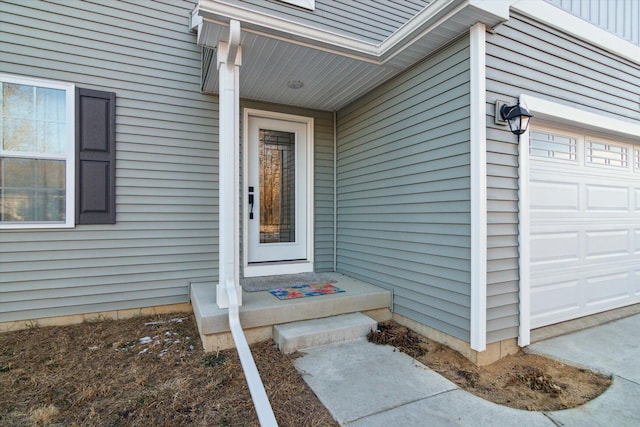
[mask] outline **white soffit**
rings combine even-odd
[[[453,39],[468,32],[470,27],[480,21],[490,28],[508,19],[510,1],[464,0],[435,0],[379,44],[357,39],[229,3],[223,0],[201,0],[192,14],[192,28],[197,28],[199,45],[215,49],[219,41],[225,41],[228,23],[231,19],[240,21],[242,29],[243,63],[240,76],[242,97],[327,110],[337,110],[401,71],[416,63]],[[210,73],[203,86],[204,92],[217,92],[217,73]],[[305,86],[298,90],[287,90],[286,83],[290,80],[302,80]]]

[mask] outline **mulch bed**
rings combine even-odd
[[[458,352],[442,344],[432,341],[393,321],[378,324],[378,330],[371,332],[368,337],[369,341],[379,344],[390,344],[457,384],[460,388],[492,402],[519,409],[538,411],[548,411],[572,408],[583,404],[595,398],[605,391],[611,383],[611,378],[594,372],[565,364],[561,362],[537,355],[527,354],[522,352],[509,356],[483,367],[476,366]]]

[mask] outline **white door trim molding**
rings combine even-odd
[[[530,218],[529,205],[530,199],[529,176],[530,172],[529,149],[529,130],[521,136],[519,145],[518,190],[519,256],[520,281],[519,286],[519,331],[518,342],[520,346],[530,345]],[[529,95],[522,94],[519,98],[521,103],[533,114],[534,120],[539,119],[562,125],[577,126],[584,130],[589,130],[629,139],[636,140],[640,139],[640,124],[624,121],[607,116],[597,114]]]
[[[243,277],[250,277],[307,272],[312,272],[314,259],[314,198],[313,194],[314,186],[314,121],[312,117],[301,116],[249,108],[243,108],[243,183],[248,183],[248,153],[249,129],[248,122],[250,117],[284,120],[306,124],[307,153],[306,158],[307,165],[306,172],[306,181],[307,209],[306,218],[307,224],[306,229],[307,259],[303,261],[254,263],[248,264],[248,216],[245,208],[243,218],[243,246],[242,253]],[[248,206],[248,192],[243,190],[243,206]]]
[[[486,350],[487,312],[487,210],[486,155],[486,70],[485,66],[486,56],[485,52],[486,28],[484,24],[478,23],[471,28],[470,35],[470,130],[470,141],[471,163],[470,168],[471,184],[471,273],[470,318],[470,347],[478,352]]]

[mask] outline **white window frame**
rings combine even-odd
[[[0,157],[12,157],[42,159],[54,159],[65,160],[65,222],[47,222],[43,221],[33,222],[0,222],[0,229],[70,228],[75,227],[75,120],[75,85],[71,83],[61,82],[35,78],[17,76],[0,73],[0,81],[4,83],[20,84],[62,90],[66,91],[66,138],[67,144],[66,149],[62,155],[40,155],[36,153],[2,151],[0,146]]]

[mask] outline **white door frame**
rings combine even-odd
[[[529,177],[530,173],[529,156],[529,130],[520,136],[519,151],[518,183],[519,187],[518,195],[519,253],[519,268],[520,272],[519,293],[519,329],[518,344],[522,347],[530,344],[530,332],[531,328],[530,317],[530,219],[529,206],[530,200]],[[604,133],[614,137],[637,140],[640,136],[640,124],[637,124],[582,110],[562,104],[523,94],[519,98],[521,104],[527,108],[534,116],[534,120],[541,120],[549,124],[576,126],[587,132],[592,131]]]
[[[314,142],[313,138],[314,128],[314,118],[255,109],[245,108],[243,112],[243,187],[242,193],[243,207],[243,239],[242,262],[244,277],[250,277],[307,272],[313,272],[314,251],[314,217],[313,213],[314,165]],[[248,210],[248,194],[246,190],[248,179],[248,167],[249,117],[256,117],[270,119],[276,119],[301,123],[305,124],[307,132],[306,137],[307,142],[306,159],[306,186],[305,190],[306,198],[306,247],[307,256],[306,260],[276,262],[254,263],[249,264],[248,259],[249,244],[248,243],[249,227]]]

